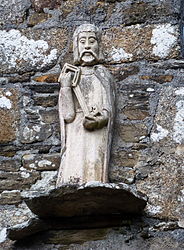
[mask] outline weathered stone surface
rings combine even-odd
[[[36,11],[40,12],[41,10],[42,12],[44,8],[47,8],[52,9],[57,8],[61,5],[61,1],[59,0],[51,0],[53,1],[47,0],[31,0],[32,4]]]
[[[111,156],[111,165],[109,171],[109,177],[111,182],[116,182],[114,183],[122,182],[127,184],[131,184],[134,183],[135,179],[135,167],[139,160],[139,153],[138,151],[130,150],[124,151],[126,150],[118,149],[120,150],[113,151],[113,152]]]
[[[123,182],[134,185],[149,197],[149,203],[146,208],[147,214],[152,217],[157,217],[157,222],[154,226],[153,219],[148,229],[141,225],[138,230],[133,233],[127,232],[127,228],[132,229],[133,225],[112,231],[107,230],[107,234],[88,230],[81,231],[77,226],[84,225],[83,229],[92,223],[97,227],[102,215],[98,219],[97,223],[86,215],[88,223],[67,221],[65,226],[76,226],[75,230],[64,231],[60,228],[53,228],[42,234],[39,230],[38,239],[42,241],[39,245],[33,236],[26,247],[21,246],[14,249],[42,249],[69,248],[78,250],[101,249],[128,249],[132,250],[149,249],[184,249],[183,240],[183,230],[177,227],[184,228],[183,203],[184,199],[183,172],[184,137],[183,132],[183,90],[179,87],[183,86],[184,61],[180,59],[181,49],[177,46],[180,41],[178,31],[179,19],[183,20],[180,0],[143,0],[139,1],[119,0],[96,0],[92,1],[78,0],[57,1],[32,0],[32,7],[29,0],[0,0],[0,85],[8,88],[14,85],[21,87],[22,95],[17,94],[17,99],[11,109],[0,108],[1,121],[0,126],[0,156],[0,188],[8,187],[16,189],[1,191],[0,197],[0,243],[3,236],[1,229],[28,219],[32,216],[26,206],[20,207],[20,194],[24,181],[21,177],[38,170],[42,179],[29,178],[30,184],[23,185],[24,192],[33,192],[46,191],[50,188],[54,188],[57,172],[47,168],[48,164],[37,165],[41,160],[51,161],[50,157],[42,159],[43,154],[60,151],[59,136],[59,125],[57,107],[48,107],[48,100],[36,100],[41,106],[34,106],[33,97],[48,94],[57,94],[59,89],[57,81],[59,72],[59,62],[63,66],[64,62],[72,63],[72,47],[69,42],[75,27],[86,21],[97,24],[102,30],[104,43],[107,49],[108,66],[116,78],[117,96],[115,137],[112,152],[112,162],[109,171],[109,177],[111,182]],[[40,125],[50,125],[34,135],[32,140],[31,135],[24,139],[20,133],[26,127],[32,128]],[[34,153],[33,162],[24,159],[21,166],[19,157]],[[11,131],[7,130],[8,123],[5,119],[9,117],[13,121],[10,126]],[[22,118],[20,126],[18,110],[20,100]],[[0,249],[10,249],[14,246],[0,244]],[[35,164],[37,169],[28,169],[31,164]],[[28,143],[21,144],[21,140],[26,140]],[[51,71],[46,71],[57,63]],[[16,111],[15,105],[17,109],[15,116],[10,113]],[[176,86],[175,90],[167,86]],[[166,218],[165,222],[158,219]],[[57,224],[58,218],[52,223]],[[170,218],[177,221],[169,222]],[[12,34],[11,28],[16,28]],[[52,133],[47,131],[52,127]],[[130,123],[131,129],[126,128]],[[10,98],[3,93],[3,97]],[[33,232],[35,228],[28,229]],[[5,112],[3,117],[1,111]],[[162,90],[159,96],[160,87]],[[141,128],[135,125],[140,124]]]
[[[130,27],[117,27],[106,30],[103,38],[103,42],[105,46],[105,50],[107,58],[110,63],[114,63],[129,62],[142,59],[154,60],[163,59],[173,58],[177,57],[179,52],[178,42],[178,27],[167,23],[167,24],[152,25],[142,26],[138,25]]]
[[[128,119],[133,120],[143,120],[148,117],[149,117],[150,113],[149,115],[148,105],[144,105],[140,106],[136,105],[130,105],[130,104],[126,106],[123,110],[123,112]]]
[[[0,227],[1,229],[5,229],[6,227],[11,226],[22,223],[33,217],[35,217],[28,208],[25,203],[19,203],[21,204],[12,205],[0,206],[0,215],[1,213],[0,220]]]
[[[35,84],[26,84],[25,86],[29,87],[32,90],[38,93],[54,93],[55,91],[59,91],[59,84],[57,83],[47,84],[49,83],[37,83]]]
[[[30,143],[43,141],[47,139],[47,138],[51,136],[52,132],[51,126],[48,124],[39,124],[37,125],[29,125],[23,128],[22,134],[21,137],[21,142],[24,143]]]
[[[121,81],[125,79],[130,76],[135,75],[138,73],[139,73],[139,67],[137,66],[131,65],[121,66],[123,65],[119,66],[117,65],[114,67],[110,65],[110,68],[113,74],[114,75],[117,82]]]
[[[149,118],[151,115],[151,105],[156,96],[155,94],[157,87],[153,84],[149,84],[149,87],[147,84],[143,83],[137,83],[138,80],[136,79],[132,82],[131,78],[129,84],[125,84],[121,83],[116,97],[117,101],[117,108],[118,112],[117,116],[119,120],[123,119],[136,120],[144,120],[145,118]],[[128,78],[125,82],[129,80]]]
[[[184,60],[183,60],[180,58],[176,59],[174,59],[163,61],[159,61],[153,64],[154,67],[161,69],[171,70],[174,69],[183,69],[184,67]]]
[[[0,143],[3,143],[10,142],[16,139],[16,134],[18,130],[19,126],[19,112],[18,103],[19,93],[17,89],[9,88],[1,88],[0,91],[0,118],[1,116],[0,125]]]
[[[33,218],[30,220],[21,224],[16,225],[12,227],[7,229],[8,238],[15,240],[18,240],[36,233],[42,231],[49,229],[50,227],[49,223],[52,223],[52,220],[50,220],[48,224],[47,221],[46,221],[39,219],[36,217],[37,218]]]
[[[33,99],[34,101],[34,105],[36,106],[49,107],[53,107],[57,105],[58,101],[58,95],[53,94],[47,95],[43,95],[44,94],[40,95],[34,95]]]
[[[32,101],[29,97],[25,96],[23,98],[23,103],[25,107],[26,114],[26,118],[29,120],[30,124],[32,123],[39,124],[37,123],[41,120],[40,119],[38,108],[30,108],[28,107],[29,105]],[[34,129],[35,130],[36,130],[35,126]]]
[[[62,16],[64,20],[74,9],[74,8],[78,7],[82,7],[83,6],[80,6],[80,2],[81,4],[82,0],[74,0],[76,1],[70,0],[66,0],[68,1],[63,1],[61,8],[62,12]],[[91,7],[91,4],[90,5]]]
[[[143,80],[152,80],[157,82],[161,84],[168,82],[171,82],[173,79],[173,75],[143,75],[139,77]]]
[[[60,155],[59,153],[57,153],[52,154],[47,154],[43,155],[31,154],[24,155],[22,159],[23,161],[23,167],[30,170],[32,169],[41,171],[48,170],[55,170],[59,169],[60,161],[61,156]]]
[[[21,160],[16,158],[11,159],[9,158],[2,158],[1,156],[0,161],[0,171],[10,172],[14,172],[19,170],[21,166]]]
[[[27,171],[24,170],[20,172],[9,172],[11,173],[1,171],[0,180],[0,191],[9,190],[21,190],[29,187],[34,183],[40,178],[40,174],[37,172],[35,172]]]
[[[178,229],[179,227],[178,223],[173,221],[166,222],[164,221],[165,222],[161,222],[159,223],[154,225],[153,229],[155,230],[153,231],[166,231]]]
[[[0,147],[1,148],[0,155],[0,156],[9,157],[14,157],[16,154],[16,150],[11,148],[9,151],[9,147],[2,147],[4,146]]]
[[[8,79],[9,83],[24,82],[29,82],[30,81],[30,77],[35,74],[33,73],[35,72],[27,72],[29,73],[25,73],[21,75],[12,76],[8,77]]]
[[[175,250],[183,249],[184,246],[183,231],[182,229],[176,229],[171,232],[167,231],[154,233],[149,229],[144,227],[144,223],[139,222],[132,224],[129,226],[122,226],[118,228],[111,229],[113,228],[90,229],[74,230],[49,230],[42,233],[40,232],[34,236],[30,237],[28,241],[19,241],[13,246],[18,250],[29,248],[31,247],[35,249],[39,246],[39,249],[48,249],[60,248],[77,250],[100,249],[107,249],[111,250],[115,249],[119,250],[124,249],[128,250],[159,249],[167,250],[170,249],[177,249]]]
[[[9,73],[24,72],[38,70],[38,71],[46,69],[54,65],[56,62],[62,51],[66,47],[67,35],[66,30],[62,29],[53,29],[46,30],[34,30],[30,29],[18,31],[20,30],[14,30],[14,29],[7,31],[4,30],[0,31],[0,38],[1,36],[0,44],[2,48],[2,55],[0,59],[0,73]]]
[[[80,73],[77,78],[78,84],[82,90],[81,94],[78,85],[77,88],[78,90],[70,88],[72,81],[71,75],[69,80],[67,73],[71,71],[71,67],[65,64],[60,76],[59,81],[61,85],[58,104],[61,136],[62,143],[62,153],[61,162],[58,175],[57,186],[59,186],[65,183],[80,183],[80,184],[92,181],[108,182],[107,175],[108,175],[107,168],[109,162],[109,158],[113,124],[113,118],[115,114],[114,109],[114,95],[113,86],[111,90],[111,78],[110,73],[106,67],[101,67],[100,65],[102,52],[101,51],[101,36],[99,28],[92,24],[82,24],[74,31],[73,40],[73,48],[74,64],[79,66],[75,71]],[[81,120],[81,114],[77,110],[78,103],[82,110],[84,115]],[[74,160],[75,164],[71,167],[70,165]],[[85,42],[81,42],[83,38]],[[88,49],[89,53],[85,53]],[[91,42],[91,37],[94,41]]]
[[[119,182],[122,183],[122,182],[128,184],[133,184],[135,181],[136,174],[135,169],[134,169],[127,167],[121,167],[115,166],[109,170],[110,181],[112,182],[119,183]]]
[[[79,229],[87,230],[85,229],[100,228],[104,228],[112,226],[117,226],[130,225],[131,221],[129,217],[124,218],[122,215],[116,214],[117,215],[113,214],[112,215],[90,216],[74,217],[68,218],[61,217],[63,218],[54,218],[40,219],[37,217],[33,218],[26,222],[21,224],[16,225],[7,229],[8,238],[9,238],[13,240],[19,240],[36,233],[48,230],[56,230],[66,229],[63,232],[66,238],[67,229],[73,230],[76,229],[81,230]],[[99,230],[101,229],[97,229],[97,231]],[[92,230],[93,232],[96,230]],[[77,232],[77,230],[74,231]]]
[[[139,194],[132,188],[125,184],[118,185],[114,184],[105,184],[97,182],[90,182],[83,185],[64,185],[47,193],[34,194],[30,195],[24,197],[26,203],[33,213],[37,214],[40,218],[51,217],[69,217],[74,216],[97,215],[110,214],[114,213],[131,214],[141,214],[146,204],[146,197]],[[44,210],[42,209],[44,204]]]
[[[161,17],[162,16],[169,16],[171,15],[173,11],[172,6],[169,6],[171,5],[167,3],[155,4],[154,3],[152,4],[147,2],[141,1],[142,2],[137,2],[133,3],[127,8],[122,11],[122,21],[125,25],[129,25],[136,24],[144,23],[147,21],[152,21]]]
[[[8,205],[20,203],[21,202],[21,198],[20,191],[14,190],[10,191],[3,191],[0,195],[0,205],[5,205],[10,204]]]
[[[71,230],[70,232],[66,230],[64,231],[58,231],[58,232],[53,230],[53,231],[48,232],[47,236],[47,240],[46,242],[50,244],[62,244],[66,245],[74,243],[81,244],[87,241],[93,240],[95,241],[104,239],[107,234],[109,231],[109,229],[105,228],[106,229],[101,229],[75,230]],[[61,235],[62,233],[62,237]]]
[[[50,109],[52,110],[46,110],[48,111],[43,110],[39,110],[41,111],[39,112],[41,117],[41,120],[45,123],[46,123],[50,124],[55,123],[59,124],[59,119],[58,110],[54,109]]]
[[[26,12],[29,8],[31,5],[31,4],[30,0],[23,0],[25,1],[19,0],[13,1],[5,0],[1,0],[0,5],[0,26],[5,28],[6,27],[14,27],[19,24],[23,22],[26,18]]]
[[[50,17],[52,16],[46,13],[35,13],[33,14],[29,17],[28,26],[29,26],[31,27],[36,25],[45,21]]]
[[[183,194],[184,186],[183,179],[184,175],[183,168],[183,152],[184,132],[183,128],[184,106],[184,87],[177,88],[171,87],[163,87],[160,93],[160,100],[158,106],[153,128],[151,133],[152,149],[151,153],[149,155],[149,165],[152,164],[145,182],[140,180],[137,183],[138,189],[142,191],[149,196],[149,204],[147,208],[148,213],[154,216],[172,219],[183,219]]]
[[[117,250],[125,249],[130,250],[135,249],[133,250],[146,249],[161,249],[165,250],[170,249],[182,249],[184,245],[183,238],[179,243],[176,236],[177,232],[181,237],[182,231],[176,230],[174,236],[170,233],[159,234],[151,239],[149,235],[147,242],[143,237],[138,239],[133,233],[129,233],[125,230],[124,234],[110,229],[95,229],[97,230],[89,229],[91,230],[57,231],[51,231],[47,232],[41,236],[43,240],[47,244],[60,244],[66,247],[71,246],[75,250],[100,249],[119,249]]]
[[[115,165],[123,167],[129,167],[133,168],[136,164],[138,162],[139,156],[139,152],[137,151],[128,151],[127,149],[127,151],[120,149],[115,152],[114,151],[111,157],[111,162]]]
[[[54,83],[58,82],[59,74],[46,74],[48,75],[43,75],[35,77],[34,80],[34,81],[39,82],[41,82]]]
[[[38,194],[40,192],[46,193],[55,188],[56,185],[56,181],[57,171],[53,171],[49,170],[50,171],[42,171],[41,170],[40,177],[33,185],[33,182],[29,190],[26,190],[22,191],[22,196],[24,196],[28,197],[33,193],[31,192]],[[38,174],[38,171],[37,172]]]
[[[145,138],[148,134],[147,128],[144,124],[138,123],[134,124],[129,124],[125,125],[123,124],[119,125],[119,130],[118,132],[121,139],[126,142],[138,142]]]

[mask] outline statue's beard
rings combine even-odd
[[[80,57],[80,61],[81,65],[85,65],[83,66],[89,65],[93,65],[98,62],[99,59],[98,58],[97,54],[95,53],[91,50],[86,50],[82,52],[81,51]]]

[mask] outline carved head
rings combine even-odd
[[[74,60],[74,64],[77,65],[81,65],[85,66],[88,65],[94,65],[102,61],[103,61],[103,55],[100,48],[101,33],[97,27],[91,24],[83,24],[78,27],[75,31],[73,37],[73,44]]]

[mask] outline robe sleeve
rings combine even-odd
[[[74,120],[75,116],[75,111],[73,97],[72,91],[71,87],[61,87],[59,95],[59,112],[60,114],[63,118],[65,122],[70,123]]]

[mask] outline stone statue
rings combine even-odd
[[[73,36],[73,42],[74,62],[75,66],[69,64],[65,64],[60,75],[59,80],[61,87],[59,95],[59,110],[61,133],[62,153],[57,183],[57,187],[63,184],[80,184],[92,181],[108,182],[108,167],[111,142],[111,138],[114,110],[114,95],[112,78],[108,70],[100,64],[103,60],[100,44],[101,36],[99,29],[91,24],[83,24],[76,29]]]

